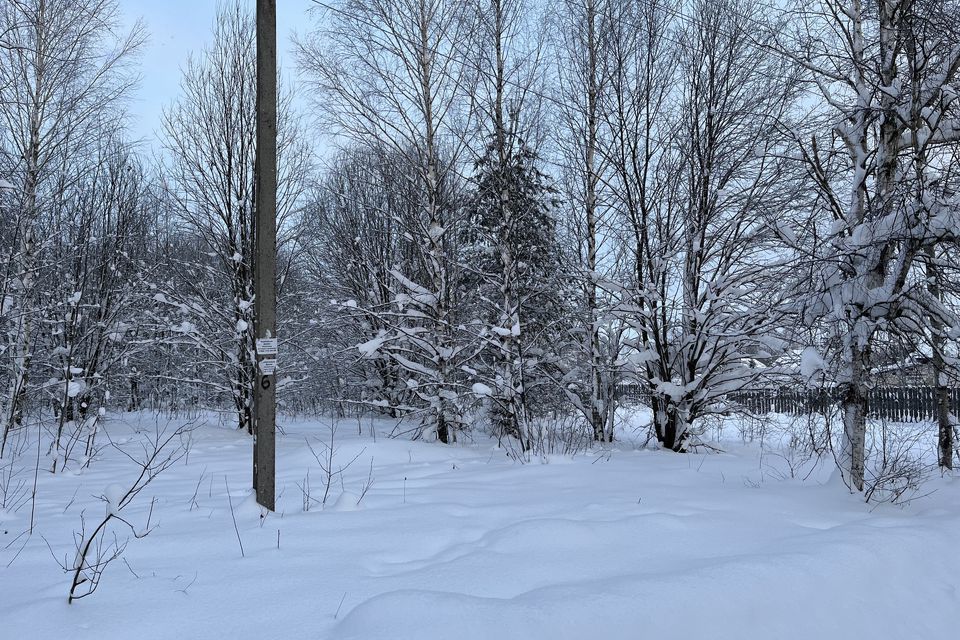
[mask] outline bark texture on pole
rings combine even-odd
[[[264,338],[276,338],[276,265],[277,111],[276,0],[257,0],[256,22],[257,72],[256,119],[256,162],[255,179],[256,199],[254,275],[255,303],[254,329],[257,340],[257,367],[254,390],[255,419],[253,480],[258,504],[272,511],[275,509],[275,445],[276,377],[273,369],[264,364],[272,359],[275,366],[277,355],[260,347]]]

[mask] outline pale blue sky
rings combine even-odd
[[[131,24],[138,18],[144,19],[150,38],[141,60],[142,79],[140,88],[130,106],[132,117],[131,127],[133,135],[151,144],[154,140],[154,134],[159,128],[162,109],[179,95],[180,69],[191,51],[198,51],[209,41],[217,0],[119,0],[119,5],[126,23]],[[278,40],[280,51],[280,61],[285,74],[293,76],[295,63],[290,48],[290,35],[295,30],[302,33],[310,29],[310,22],[306,9],[314,5],[313,0],[278,0]],[[256,0],[245,0],[253,10]]]

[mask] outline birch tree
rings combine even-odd
[[[253,254],[256,59],[253,47],[254,24],[252,15],[239,1],[222,6],[215,17],[212,45],[187,63],[181,85],[183,96],[164,112],[163,126],[169,162],[165,169],[184,232],[195,235],[203,249],[193,264],[169,263],[175,287],[161,294],[163,301],[183,314],[182,338],[194,344],[203,359],[227,376],[226,382],[240,429],[252,430],[252,384],[255,376],[251,327],[253,308],[252,258]],[[288,93],[283,97],[278,120],[278,251],[281,255],[294,234],[294,222],[310,169],[310,159]]]
[[[338,390],[340,399],[355,401],[397,417],[413,409],[403,370],[389,354],[373,348],[367,353],[357,352],[357,344],[375,345],[393,330],[391,320],[385,314],[393,305],[396,287],[392,272],[394,265],[405,264],[409,270],[416,264],[417,249],[408,237],[408,230],[416,228],[422,202],[408,179],[406,161],[391,150],[362,147],[344,150],[335,157],[307,209],[307,225],[311,242],[306,253],[307,273],[319,285],[317,299],[321,301],[321,322],[330,327],[333,339],[328,345],[326,360],[332,362],[344,381]]]
[[[608,81],[606,65],[611,15],[608,0],[564,0],[558,22],[558,108],[560,119],[559,138],[570,227],[569,241],[576,244],[578,256],[575,267],[582,292],[581,317],[577,324],[583,328],[580,342],[586,364],[584,390],[572,397],[586,417],[597,441],[612,439],[615,388],[609,361],[604,359],[603,324],[610,318],[605,313],[601,284],[602,250],[604,246],[603,201],[603,177],[607,169],[599,152],[602,137],[601,103]],[[612,337],[615,344],[620,340]]]
[[[423,432],[445,442],[453,442],[461,414],[463,386],[460,360],[468,349],[454,337],[459,324],[455,316],[455,227],[460,217],[457,173],[465,146],[471,81],[462,52],[472,33],[471,14],[467,0],[342,0],[322,4],[320,30],[299,43],[300,60],[309,77],[324,119],[341,134],[362,144],[386,145],[405,160],[414,190],[422,195],[419,215],[414,226],[407,231],[414,240],[423,275],[417,279],[404,264],[393,265],[393,308],[383,313],[393,329],[376,342],[364,345],[366,354],[383,348],[408,377],[411,390],[424,406]]]
[[[143,283],[147,241],[152,232],[153,196],[142,162],[121,140],[108,138],[93,157],[75,160],[68,186],[57,200],[53,215],[40,226],[49,246],[42,256],[38,276],[43,285],[37,297],[44,320],[35,340],[35,367],[51,381],[43,385],[56,410],[56,429],[51,447],[53,472],[62,469],[78,446],[83,448],[82,457],[88,457],[94,452],[97,427],[111,400],[111,388],[124,390],[125,360],[140,347],[134,340],[142,312],[138,302],[145,287]]]
[[[956,318],[933,300],[916,273],[929,249],[957,236],[958,224],[955,196],[937,186],[945,170],[944,155],[958,143],[957,74],[960,69],[960,49],[957,45],[957,3],[919,0],[825,0],[796,9],[802,20],[795,39],[781,48],[809,72],[811,85],[820,92],[824,106],[822,129],[798,141],[811,186],[816,187],[824,229],[816,248],[820,284],[805,310],[808,324],[823,320],[836,336],[837,383],[842,390],[843,434],[839,459],[844,478],[852,491],[863,492],[867,475],[867,394],[875,379],[875,346],[886,333],[914,333],[934,316],[938,325],[955,332]]]
[[[51,179],[66,161],[96,137],[118,113],[117,108],[137,79],[129,65],[144,39],[144,30],[139,23],[127,32],[120,30],[116,0],[9,0],[0,5],[0,33],[4,33],[0,56],[0,141],[4,162],[4,181],[13,185],[16,196],[16,248],[12,253],[12,276],[3,304],[9,363],[7,379],[9,387],[2,404],[3,436],[0,454],[11,430],[20,427],[26,405],[36,328],[36,268],[42,240],[36,236],[38,221],[51,194]]]
[[[612,205],[629,230],[625,238],[632,266],[615,312],[631,329],[625,333],[638,381],[650,398],[656,437],[665,448],[683,451],[697,420],[726,408],[725,395],[755,382],[759,371],[750,368],[748,355],[768,353],[784,340],[773,335],[779,316],[776,274],[783,264],[776,237],[768,228],[789,203],[789,179],[780,160],[786,138],[781,132],[793,99],[789,70],[748,34],[763,17],[758,11],[736,0],[702,0],[686,5],[688,19],[678,19],[668,4],[657,2],[627,2],[611,7],[607,90],[601,103],[605,133],[600,149],[610,172],[603,180]]]

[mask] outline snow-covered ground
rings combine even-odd
[[[231,429],[206,423],[191,433],[190,454],[155,479],[122,514],[138,528],[146,523],[153,496],[152,531],[145,539],[131,539],[122,558],[109,565],[95,594],[68,606],[69,580],[53,557],[71,562],[83,512],[88,528],[105,512],[101,497],[134,480],[139,470],[133,461],[110,447],[87,469],[55,475],[40,471],[35,535],[19,536],[29,523],[29,503],[14,513],[0,511],[0,638],[73,639],[375,639],[752,638],[952,638],[960,607],[960,486],[954,478],[936,478],[923,487],[931,493],[904,506],[871,506],[850,495],[823,468],[804,481],[774,472],[777,456],[761,458],[758,446],[724,441],[722,453],[680,455],[640,449],[626,442],[611,450],[518,465],[485,439],[448,446],[383,437],[392,425],[378,422],[375,440],[368,421],[343,420],[337,429],[335,468],[353,462],[333,484],[326,509],[317,504],[325,491],[321,468],[303,441],[308,439],[322,459],[330,422],[287,420],[278,447],[278,511],[262,520],[250,493],[250,438]],[[115,417],[107,426],[111,437],[136,460],[143,440],[155,426],[148,416]],[[302,487],[309,468],[312,505],[305,513]],[[130,530],[115,520],[110,527],[123,542]],[[231,500],[243,548],[243,557],[231,513]]]

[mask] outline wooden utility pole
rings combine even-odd
[[[276,8],[276,0],[257,0],[256,20],[257,76],[256,109],[255,228],[254,286],[255,300],[256,371],[254,393],[255,412],[253,481],[258,503],[271,511],[275,510],[275,444],[277,344],[276,331],[276,274],[277,100]]]

